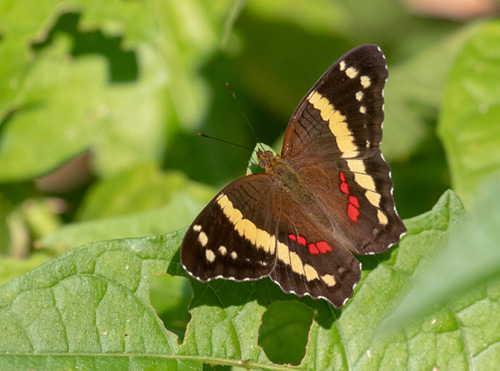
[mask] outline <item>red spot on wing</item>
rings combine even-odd
[[[316,243],[316,245],[320,252],[323,254],[327,253],[328,251],[332,251],[332,249],[329,244],[325,241],[320,241]]]
[[[348,206],[347,213],[350,219],[354,221],[356,224],[358,221],[358,217],[360,213],[359,211],[353,204],[349,203]]]
[[[309,251],[311,254],[318,255],[320,254],[320,250],[319,252],[318,248],[315,244],[311,243],[307,246],[309,247]]]
[[[297,242],[302,245],[305,246],[306,246],[307,242],[305,238],[304,237],[299,235],[297,238]]]
[[[332,250],[331,246],[325,241],[320,241],[315,244],[313,243],[309,243],[308,245],[306,238],[300,235],[290,234],[288,234],[289,239],[293,241],[295,241],[299,244],[308,247],[310,254],[317,255],[321,254],[320,253],[324,254]]]
[[[359,200],[354,196],[349,196],[349,202],[355,206],[356,208],[360,208]]]
[[[345,194],[349,194],[349,187],[347,183],[346,182],[346,178],[344,173],[342,172],[340,172],[339,175],[339,177],[341,181],[340,188],[341,192]]]
[[[348,185],[347,183],[341,183],[340,185],[340,189],[342,193],[347,194],[349,194],[349,190]]]

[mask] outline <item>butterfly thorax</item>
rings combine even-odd
[[[302,189],[303,185],[301,179],[299,175],[291,165],[285,160],[278,156],[276,156],[270,151],[258,151],[257,154],[259,161],[259,166],[263,168],[268,173],[274,176],[274,178],[280,182],[287,189],[296,191]]]

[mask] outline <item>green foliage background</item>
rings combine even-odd
[[[43,1],[35,4],[10,0],[0,0],[0,284],[0,369],[263,369],[267,370],[388,369],[490,370],[497,366],[500,353],[500,151],[500,21],[495,18],[464,22],[419,17],[392,0],[361,0],[143,1]],[[366,43],[378,43],[387,55],[390,76],[385,92],[384,156],[391,163],[397,205],[409,232],[399,246],[382,255],[363,257],[363,276],[354,296],[340,312],[321,300],[286,295],[268,280],[240,283],[219,281],[203,284],[187,278],[179,263],[178,248],[185,228],[222,185],[244,174],[250,152],[197,137],[198,131],[252,147],[256,140],[224,84],[229,81],[260,140],[280,150],[282,134],[297,103],[317,79],[337,58],[353,47]]]

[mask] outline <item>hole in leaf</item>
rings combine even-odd
[[[150,293],[150,300],[158,315],[167,329],[179,336],[179,344],[183,341],[187,325],[190,319],[190,315],[187,309],[192,296],[192,291],[187,279],[183,277],[171,276],[167,274],[163,274],[155,277],[152,282]]]
[[[54,37],[58,33],[63,33],[69,35],[73,40],[73,46],[71,52],[72,57],[77,57],[92,54],[96,54],[104,56],[107,60],[109,64],[109,73],[111,82],[126,82],[138,79],[138,68],[137,57],[134,51],[128,50],[124,50],[122,47],[123,36],[109,36],[99,29],[82,32],[79,28],[80,13],[71,12],[61,14],[47,34],[46,38],[38,42],[34,42],[31,46],[35,53],[50,45]]]
[[[264,314],[262,318],[262,324],[259,331],[259,344],[263,349],[269,359],[273,362],[281,364],[285,364],[299,365],[305,354],[308,335],[313,319],[313,311],[305,305],[297,302],[273,302]]]

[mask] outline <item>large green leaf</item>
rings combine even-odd
[[[223,20],[231,5],[227,0],[216,7],[194,0],[155,3],[110,1],[104,7],[100,1],[43,2],[34,13],[31,4],[3,0],[0,4],[0,56],[3,61],[0,76],[0,115],[2,121],[2,140],[0,148],[0,180],[12,181],[34,177],[47,172],[84,151],[93,151],[95,171],[104,175],[112,174],[144,161],[160,161],[173,134],[180,130],[180,124],[186,127],[196,127],[207,112],[207,97],[205,84],[197,72],[197,68],[218,45],[222,31]]]
[[[189,224],[202,209],[204,205],[202,202],[195,200],[189,195],[183,192],[177,192],[171,201],[164,206],[148,210],[127,215],[105,218],[97,220],[84,221],[68,224],[43,237],[38,243],[40,247],[55,247],[61,249],[70,249],[93,241],[97,241],[109,239],[155,235],[159,235],[165,232],[177,230]]]
[[[364,265],[363,276],[354,296],[340,312],[322,300],[298,299],[293,295],[286,295],[268,279],[240,283],[218,280],[204,284],[191,279],[194,295],[191,305],[192,316],[182,346],[177,346],[177,337],[162,326],[148,300],[148,288],[153,276],[164,271],[174,275],[183,274],[179,262],[178,247],[183,235],[182,231],[164,237],[109,241],[92,244],[72,251],[32,271],[0,288],[0,325],[2,329],[0,365],[5,370],[13,367],[34,368],[56,366],[92,368],[99,367],[172,369],[188,367],[200,371],[203,364],[240,366],[262,370],[291,369],[309,370],[324,369],[388,370],[401,369],[442,369],[465,370],[470,368],[493,369],[499,356],[493,331],[483,333],[485,324],[482,318],[495,318],[496,305],[482,306],[485,297],[496,300],[500,285],[498,281],[488,282],[488,290],[481,289],[481,295],[461,297],[390,334],[378,334],[376,330],[401,293],[406,291],[415,274],[421,270],[464,220],[464,211],[454,193],[447,192],[432,211],[407,222],[408,233],[399,246],[384,254],[362,258]],[[299,367],[281,366],[270,361],[259,345],[263,346],[273,360],[297,363],[297,338],[303,338],[298,329],[288,336],[283,336],[284,327],[291,323],[284,314],[292,310],[296,317],[295,326],[311,324],[305,356]],[[482,340],[482,348],[468,343],[472,335],[477,343]],[[278,339],[281,345],[278,350],[273,346]],[[297,308],[297,300],[306,305]],[[266,329],[259,330],[262,320]],[[481,349],[488,349],[482,358]]]
[[[463,46],[454,63],[448,78],[439,126],[439,135],[444,144],[447,154],[454,188],[466,204],[472,204],[475,198],[479,196],[478,190],[484,180],[490,178],[500,179],[500,127],[499,123],[500,111],[500,52],[498,45],[500,38],[500,20],[494,20],[477,26],[474,32]]]
[[[399,306],[393,316],[386,320],[395,324],[407,321],[431,311],[437,306],[444,306],[456,311],[459,318],[465,317],[469,319],[471,308],[481,308],[481,317],[485,327],[479,335],[467,330],[468,343],[473,343],[482,351],[487,351],[480,357],[486,357],[492,351],[486,349],[490,344],[486,339],[495,337],[500,332],[499,323],[500,307],[498,300],[500,293],[500,250],[497,245],[500,238],[500,200],[497,196],[500,192],[500,182],[493,181],[488,183],[481,188],[481,197],[471,211],[471,215],[461,224],[459,230],[453,234],[445,249],[439,252],[433,259],[419,274],[416,278],[415,285]],[[468,294],[462,296],[459,301],[452,300],[464,292]],[[489,308],[484,313],[484,308]]]
[[[149,303],[148,288],[154,275],[167,269],[176,251],[177,239],[173,234],[169,240],[158,238],[104,242],[75,250],[50,262],[3,286],[0,290],[0,326],[3,335],[0,340],[0,369],[48,367],[54,369],[68,368],[99,369],[142,368],[155,363],[164,367],[175,362],[170,356],[177,353],[177,337],[165,330]]]
[[[213,189],[191,181],[181,172],[173,171],[163,172],[153,163],[146,163],[132,168],[116,175],[97,182],[87,191],[86,196],[79,209],[77,220],[87,220],[104,218],[135,213],[167,205],[181,190],[183,194],[190,195],[194,201],[202,203],[208,202],[216,193]]]

